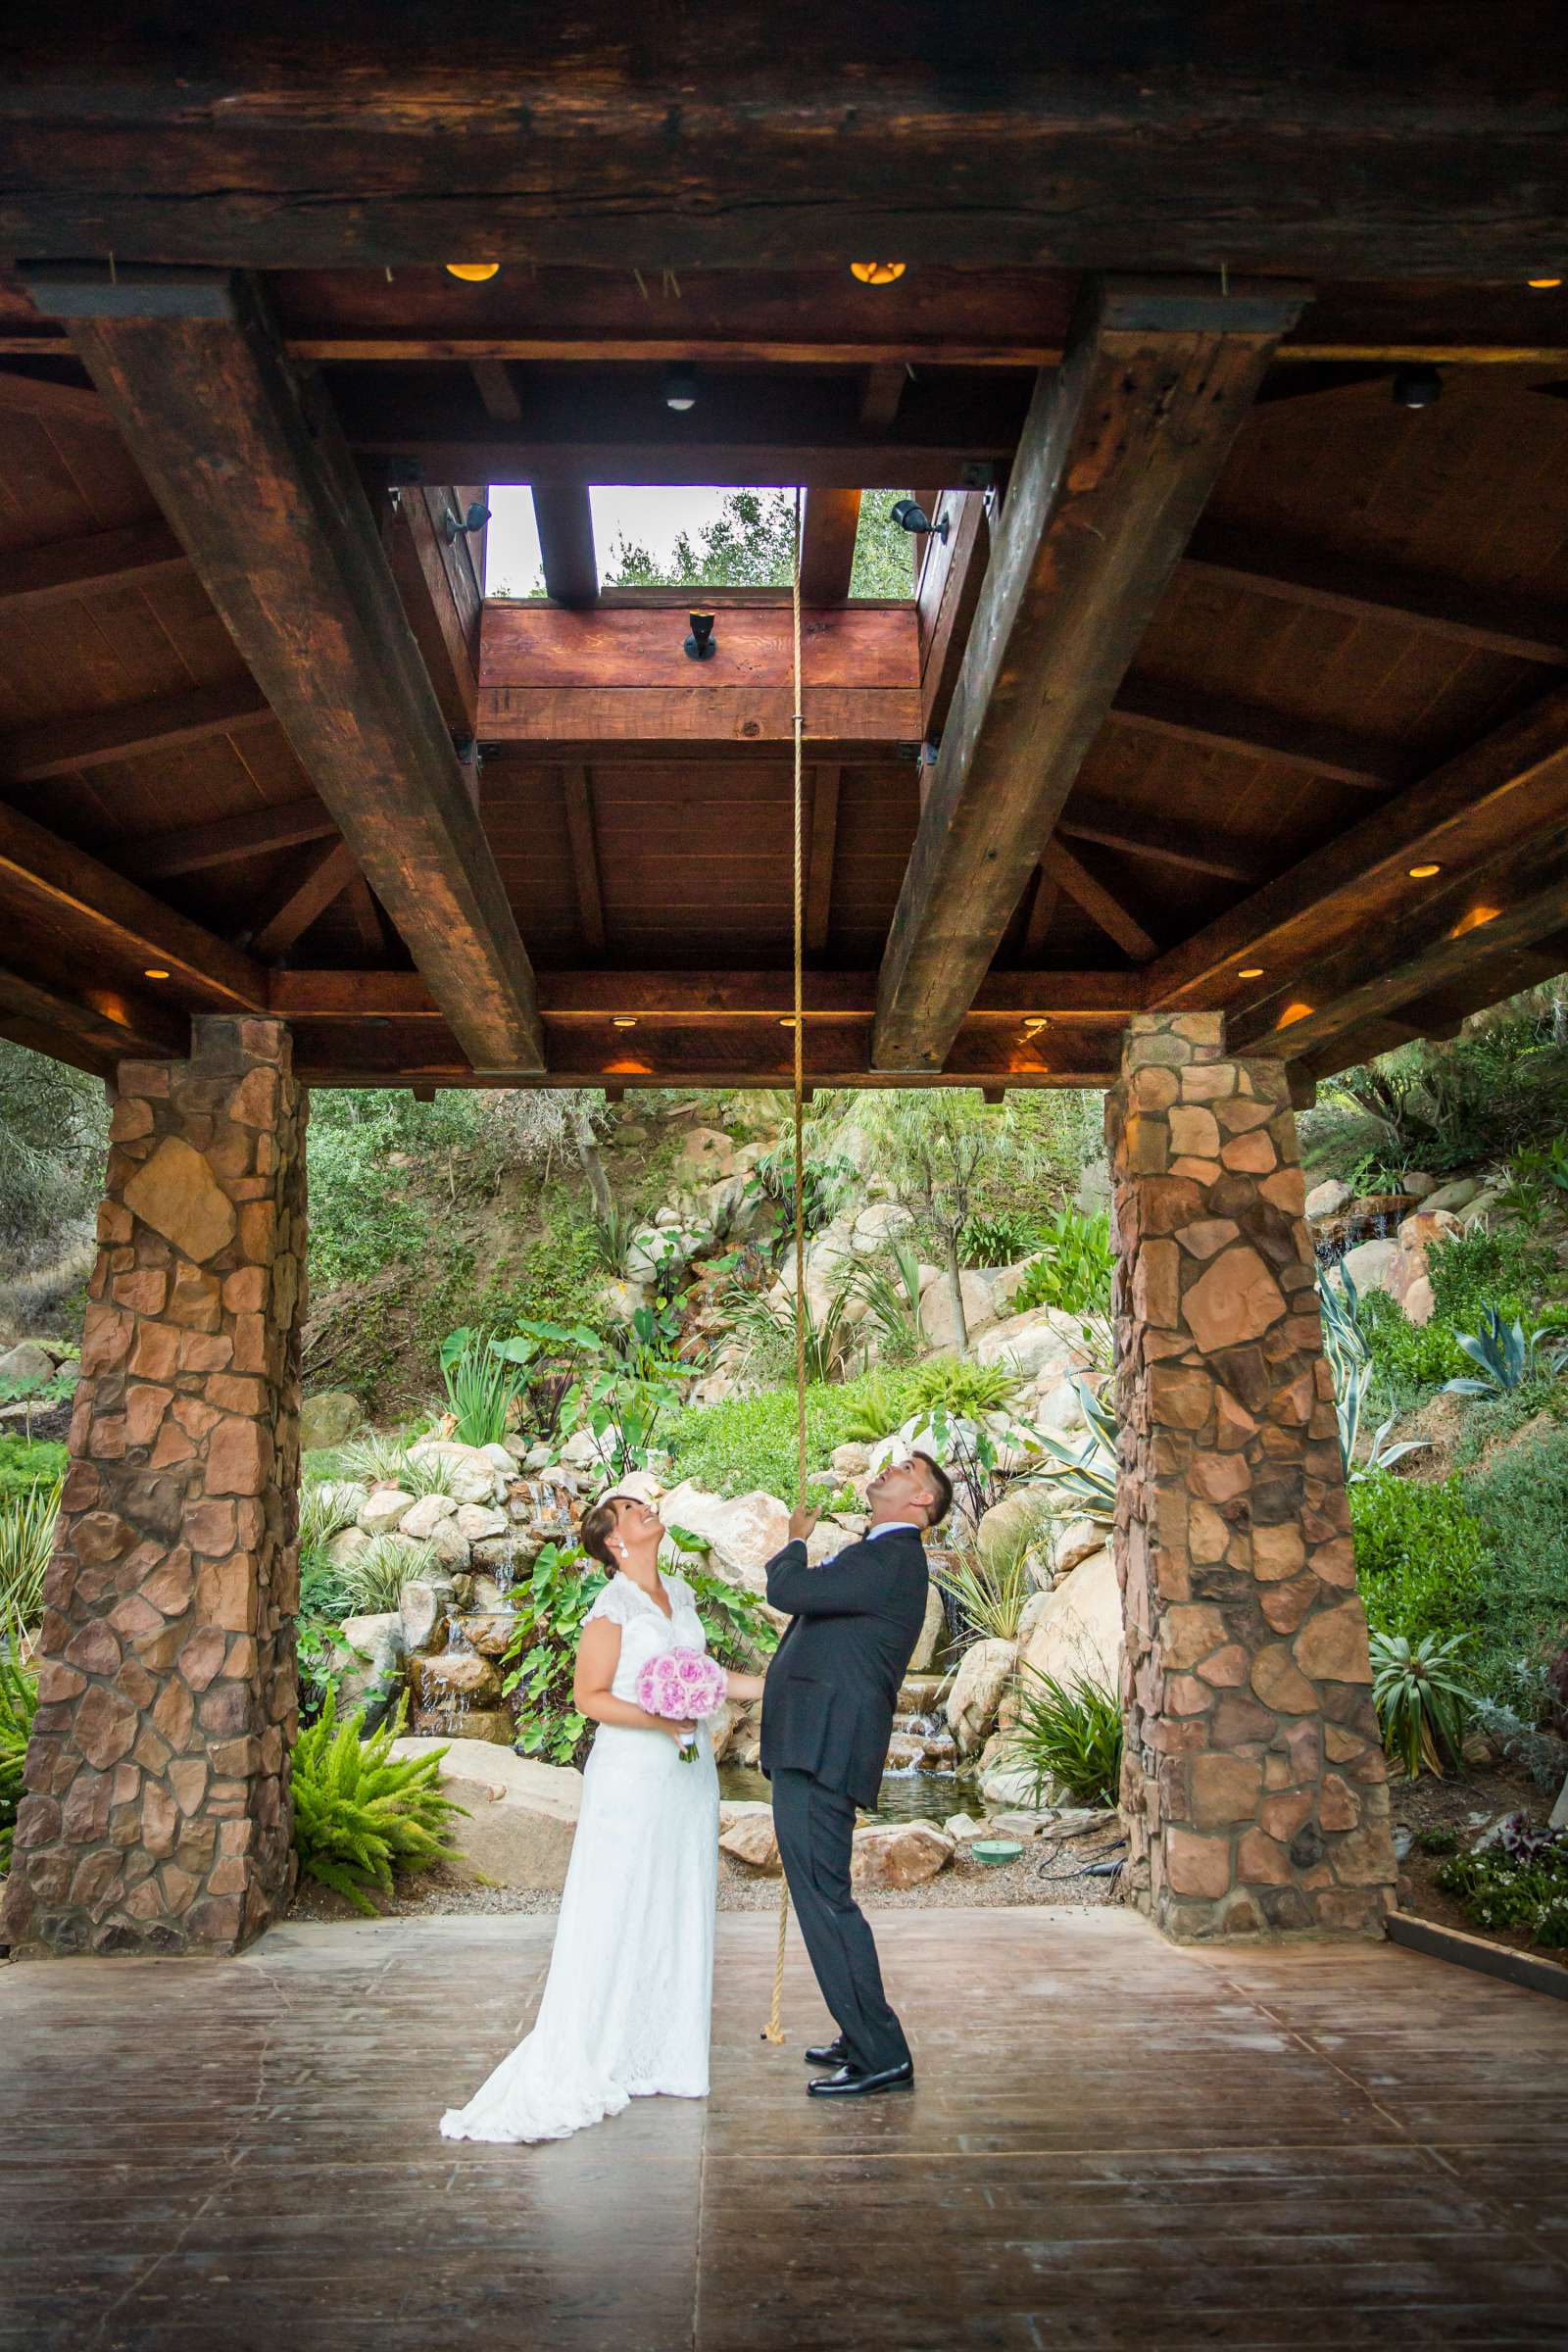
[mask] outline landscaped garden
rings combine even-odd
[[[793,1163],[775,1098],[657,1092],[611,1108],[601,1096],[318,1095],[311,1126],[313,1316],[306,1332],[296,1841],[305,1873],[335,1899],[375,1907],[405,1886],[486,1886],[558,1884],[588,1730],[569,1700],[575,1635],[603,1578],[576,1541],[585,1505],[614,1480],[655,1494],[720,1656],[755,1666],[775,1642],[760,1569],[783,1540],[795,1481],[795,1318],[806,1325],[808,1496],[824,1511],[811,1555],[825,1558],[861,1527],[865,1485],[893,1447],[917,1445],[949,1464],[958,1503],[933,1556],[934,1598],[904,1694],[877,1813],[860,1832],[857,1870],[873,1891],[948,1885],[1102,1895],[1117,1865],[1120,1600],[1107,1544],[1116,1489],[1109,1311],[1112,1262],[1096,1098],[1028,1095],[993,1108],[962,1093],[819,1097],[808,1121],[804,1296],[795,1298]],[[1408,1903],[1519,1942],[1568,1945],[1568,1832],[1547,1823],[1568,1768],[1568,1004],[1560,985],[1486,1018],[1452,1046],[1413,1048],[1332,1085],[1301,1122],[1328,1344]],[[14,1815],[33,1690],[28,1666],[58,1499],[85,1196],[61,1181],[54,1214],[36,1110],[19,1078],[3,1106],[18,1138],[4,1179],[16,1348],[0,1363],[0,1839]],[[727,1709],[710,1726],[724,1777],[726,1872],[735,1893],[776,1870],[753,1709]],[[1017,1843],[1021,1860],[993,1882],[969,1852],[982,1833]]]

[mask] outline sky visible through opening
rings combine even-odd
[[[717,519],[729,487],[594,486],[590,494],[600,579],[614,564],[619,541],[645,547],[662,563],[672,556],[675,539],[682,529],[694,537],[701,525]],[[487,495],[493,513],[487,535],[485,590],[489,594],[525,598],[542,590],[542,573],[531,491],[525,487],[494,486]]]

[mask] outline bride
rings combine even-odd
[[[717,1864],[717,1780],[710,1744],[698,1726],[654,1717],[635,1702],[637,1676],[652,1655],[674,1646],[703,1650],[707,1641],[686,1582],[658,1568],[662,1526],[654,1508],[633,1495],[612,1494],[588,1511],[580,1531],[584,1549],[612,1573],[583,1622],[573,1697],[578,1711],[600,1724],[585,1769],[582,1800],[546,1985],[532,2032],[501,2062],[465,2108],[447,2111],[439,2129],[449,2138],[514,2142],[561,2138],[622,2110],[635,2095],[707,2096]],[[729,1673],[728,1695],[741,1701],[761,1697],[762,1678]],[[697,1736],[696,1760],[682,1761],[679,1750]]]

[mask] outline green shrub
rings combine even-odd
[[[1401,1305],[1386,1293],[1376,1290],[1362,1296],[1360,1325],[1375,1372],[1381,1375],[1391,1395],[1435,1388],[1463,1373],[1467,1362],[1449,1323],[1434,1318],[1424,1325],[1411,1324]]]
[[[1035,1223],[1018,1211],[1000,1210],[987,1214],[971,1214],[960,1229],[957,1239],[958,1261],[963,1268],[982,1268],[1006,1266],[1021,1258],[1036,1241]]]
[[[0,1878],[10,1869],[17,1809],[24,1792],[24,1769],[26,1750],[37,1706],[36,1685],[33,1675],[20,1664],[13,1652],[20,1635],[20,1627],[7,1632],[0,1627]]]
[[[1476,1331],[1488,1307],[1496,1307],[1506,1319],[1528,1315],[1531,1305],[1553,1284],[1558,1270],[1550,1249],[1507,1227],[1493,1232],[1475,1223],[1428,1251],[1428,1269],[1434,1296],[1434,1318],[1453,1330]]]
[[[976,1638],[1015,1641],[1019,1620],[1034,1589],[1029,1570],[1030,1549],[1051,1515],[1043,1503],[1038,1524],[1023,1524],[1010,1540],[990,1544],[984,1555],[976,1545],[953,1551],[945,1564],[933,1559],[932,1576],[942,1592],[956,1601],[964,1624]]]
[[[593,1728],[575,1707],[572,1698],[576,1653],[582,1626],[597,1596],[608,1581],[603,1568],[573,1544],[545,1544],[525,1580],[514,1585],[511,1595],[516,1619],[504,1656],[506,1695],[516,1697],[516,1749],[561,1766],[582,1761]]]
[[[406,1696],[393,1720],[369,1740],[362,1740],[358,1716],[337,1725],[335,1692],[328,1690],[319,1720],[300,1733],[293,1759],[294,1846],[303,1870],[345,1896],[366,1916],[377,1916],[368,1890],[373,1887],[390,1896],[396,1876],[454,1856],[449,1827],[452,1817],[465,1811],[439,1792],[439,1773],[445,1747],[409,1759],[396,1759],[389,1752],[407,1718]]]
[[[45,1579],[53,1551],[60,1508],[61,1487],[57,1484],[47,1487],[40,1486],[0,1505],[0,1626],[18,1622],[27,1627],[37,1623],[42,1614]]]
[[[308,1150],[311,1211],[310,1253],[313,1280],[363,1279],[395,1262],[423,1263],[429,1256],[433,1229],[425,1190],[450,1175],[461,1155],[470,1180],[488,1142],[480,1105],[471,1095],[444,1089],[431,1103],[416,1103],[406,1090],[348,1090],[313,1089]]]
[[[942,1355],[917,1368],[909,1379],[910,1410],[942,1408],[955,1415],[978,1420],[989,1412],[1008,1409],[1017,1399],[1022,1384],[1019,1376],[1004,1365],[986,1365]]]
[[[0,1438],[0,1506],[8,1503],[13,1497],[27,1494],[40,1487],[50,1487],[62,1480],[69,1465],[69,1452],[65,1444],[16,1437]]]
[[[1020,1694],[1019,1714],[1011,1736],[1010,1764],[1034,1778],[1037,1801],[1054,1782],[1078,1803],[1107,1806],[1117,1803],[1123,1743],[1123,1721],[1119,1699],[1100,1683],[1089,1679],[1069,1690],[1053,1676],[1026,1671]]]
[[[1464,1481],[1465,1501],[1483,1531],[1493,1561],[1485,1582],[1476,1663],[1477,1680],[1487,1695],[1505,1699],[1518,1694],[1522,1671],[1540,1666],[1568,1641],[1568,1427],[1559,1424],[1533,1440],[1515,1444]]]
[[[1459,1762],[1465,1727],[1476,1695],[1466,1676],[1465,1657],[1468,1636],[1425,1634],[1415,1639],[1373,1632],[1370,1643],[1374,1699],[1386,1748],[1410,1781],[1418,1778],[1424,1767],[1440,1775],[1446,1765]]]
[[[393,1534],[376,1536],[338,1568],[338,1580],[352,1602],[351,1614],[383,1614],[398,1608],[405,1585],[426,1578],[435,1572],[436,1552],[431,1544],[416,1544]]]
[[[492,1349],[489,1343],[473,1328],[466,1327],[448,1335],[439,1352],[448,1409],[454,1419],[457,1442],[476,1448],[501,1442],[520,1385],[515,1369]]]
[[[1088,1217],[1072,1207],[1065,1207],[1040,1229],[1041,1254],[1031,1262],[1013,1298],[1013,1312],[1054,1306],[1071,1315],[1103,1315],[1108,1309],[1114,1261],[1107,1214],[1102,1211]]]
[[[793,1387],[780,1387],[750,1396],[728,1398],[715,1405],[685,1413],[675,1419],[666,1442],[678,1475],[719,1494],[734,1495],[760,1488],[786,1499],[793,1495],[796,1476],[795,1400]],[[908,1374],[895,1371],[851,1382],[809,1385],[807,1394],[808,1456],[812,1467],[823,1464],[837,1445],[863,1438],[860,1426],[870,1400],[894,1415],[887,1427],[895,1428],[913,1410]]]
[[[1459,1897],[1468,1920],[1478,1928],[1524,1927],[1533,1942],[1549,1949],[1568,1948],[1568,1833],[1536,1830],[1521,1817],[1505,1825],[1500,1841],[1479,1854],[1456,1855],[1438,1870],[1438,1885]]]
[[[1414,1639],[1426,1634],[1474,1630],[1480,1619],[1490,1546],[1486,1531],[1470,1510],[1456,1476],[1440,1483],[1422,1484],[1376,1472],[1348,1488],[1359,1588],[1371,1628],[1378,1633]]]

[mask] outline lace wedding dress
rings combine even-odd
[[[683,1761],[671,1739],[657,1732],[605,1724],[599,1727],[586,1766],[582,1799],[546,1986],[531,2033],[503,2060],[465,2108],[447,2111],[439,2127],[446,2137],[510,2142],[562,2138],[623,2110],[634,2095],[707,2096],[717,1866],[717,1779],[710,1741],[700,1738],[695,1761]],[[598,1595],[589,1616],[612,1620],[622,1631],[612,1694],[635,1703],[637,1675],[650,1656],[675,1645],[703,1650],[707,1643],[689,1587],[675,1575],[662,1578],[670,1618],[628,1578],[617,1574]]]

